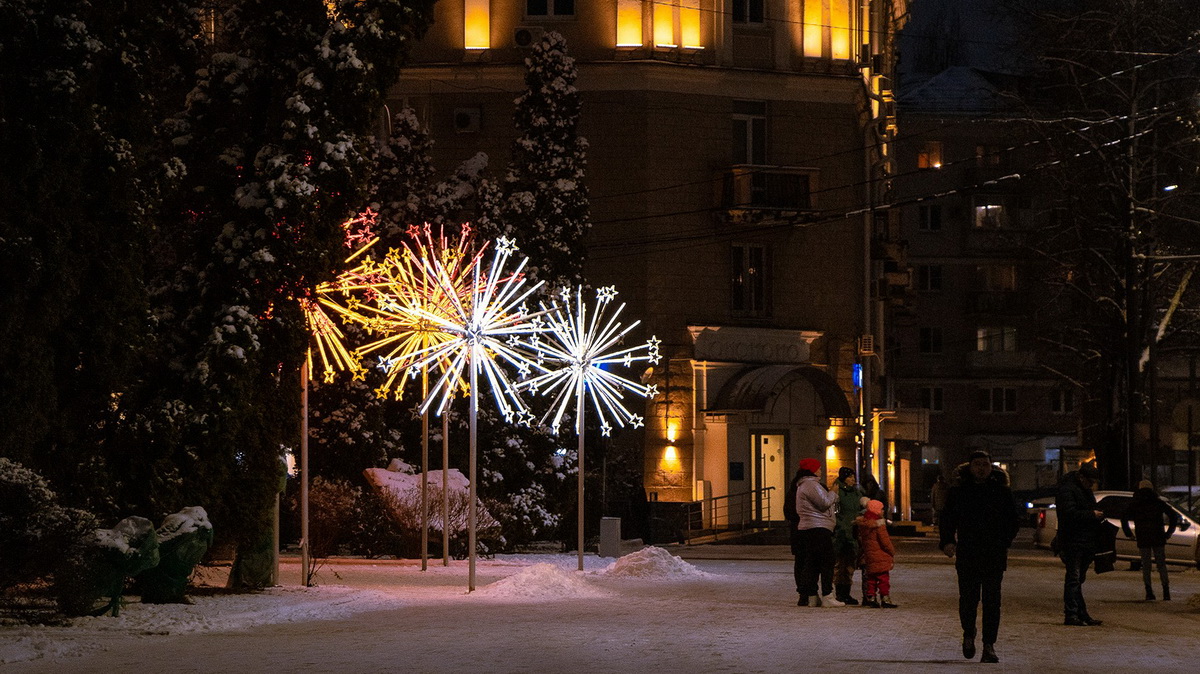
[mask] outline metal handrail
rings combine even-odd
[[[709,531],[714,541],[718,540],[722,534],[740,532],[769,521],[763,518],[761,514],[771,512],[771,496],[776,487],[767,487],[759,489],[746,491],[692,502],[688,512],[686,530],[684,534],[685,542],[690,543],[692,539],[698,537],[697,532]],[[724,521],[724,526],[716,526],[718,521]],[[710,526],[705,526],[706,518]]]

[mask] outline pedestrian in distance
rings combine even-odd
[[[1156,599],[1151,580],[1151,555],[1158,569],[1164,601],[1170,601],[1169,580],[1165,557],[1165,545],[1180,524],[1179,515],[1160,498],[1149,480],[1141,480],[1122,521],[1122,529],[1127,537],[1135,538],[1140,555],[1146,600],[1151,601]],[[1134,526],[1131,533],[1130,526],[1131,520]]]
[[[958,579],[960,624],[962,629],[962,655],[971,660],[976,652],[976,614],[982,601],[983,650],[980,662],[997,663],[999,659],[995,651],[1001,616],[1001,596],[1003,577],[1007,567],[1007,552],[1019,529],[1019,517],[1006,473],[993,465],[989,453],[975,450],[970,456],[968,463],[961,465],[956,472],[957,484],[951,485],[941,517],[939,546],[946,556],[954,559]]]
[[[869,500],[864,513],[855,520],[854,524],[861,551],[861,561],[864,571],[864,593],[863,606],[871,608],[897,608],[890,598],[890,571],[894,566],[895,550],[886,527],[886,521],[883,517],[883,502],[876,500]]]
[[[1099,626],[1103,621],[1093,618],[1088,612],[1082,589],[1089,568],[1095,557],[1101,532],[1100,525],[1105,519],[1103,512],[1098,509],[1094,493],[1100,477],[1098,469],[1092,463],[1084,463],[1077,470],[1065,474],[1060,483],[1055,504],[1058,520],[1058,545],[1065,568],[1063,597],[1064,615],[1064,624],[1070,626]]]
[[[944,509],[950,486],[943,474],[939,473],[936,480],[930,491],[930,501],[932,513],[932,522],[934,526],[939,526],[941,513]]]
[[[862,495],[861,490],[857,487],[854,469],[849,467],[841,467],[835,482],[835,490],[838,495],[838,505],[833,540],[835,558],[833,579],[836,599],[848,605],[858,605],[859,601],[851,596],[854,574],[860,555],[859,545],[855,530],[856,520],[863,511],[863,507],[860,502]]]
[[[808,601],[803,584],[804,555],[798,528],[799,522],[799,516],[796,509],[796,496],[799,482],[805,475],[799,468],[790,482],[784,497],[784,514],[788,524],[790,550],[794,557],[793,575],[797,594],[801,596],[798,601],[798,606],[806,606]]]
[[[820,461],[814,458],[806,458],[799,461],[800,475],[795,494],[797,517],[798,546],[801,552],[802,561],[799,577],[799,606],[840,607],[846,605],[834,597],[832,580],[834,563],[833,534],[836,522],[835,514],[838,497],[836,492],[826,489],[819,476],[822,468]]]

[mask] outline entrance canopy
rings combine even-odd
[[[723,385],[710,408],[703,410],[707,413],[721,414],[739,412],[764,412],[772,399],[787,387],[799,379],[807,381],[819,396],[827,416],[848,418],[853,416],[846,397],[832,377],[822,370],[806,365],[768,365],[747,368],[736,374]]]

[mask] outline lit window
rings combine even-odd
[[[470,50],[481,50],[490,48],[490,0],[464,0],[464,48]]]
[[[761,24],[764,20],[764,4],[763,0],[733,0],[732,7],[733,23],[756,23]]]
[[[803,16],[803,53],[807,57],[847,60],[854,57],[851,42],[851,31],[852,5],[850,0],[805,0]]]
[[[942,230],[942,210],[940,205],[919,206],[918,217],[918,227],[919,231],[935,232]]]
[[[574,16],[574,0],[527,0],[526,15],[532,17],[559,16]]]
[[[943,269],[942,265],[934,265],[925,264],[917,266],[918,285],[920,290],[930,292],[942,291]]]
[[[918,392],[918,404],[920,408],[928,410],[932,412],[941,412],[944,410],[943,403],[943,389],[940,387],[921,387]]]
[[[766,247],[759,245],[733,245],[731,249],[730,261],[731,265],[731,312],[734,316],[767,317],[770,312],[771,276],[770,271],[770,252]]]
[[[1010,352],[1017,350],[1016,328],[1009,326],[985,326],[977,328],[977,352]]]
[[[979,411],[986,414],[1007,413],[1015,413],[1017,409],[1017,393],[1015,388],[1007,387],[984,387],[979,390]]]
[[[654,46],[661,48],[675,48],[681,46],[687,49],[702,49],[700,33],[700,0],[656,0],[653,4],[653,28]]]
[[[618,0],[617,13],[617,47],[639,47],[643,46],[642,17],[642,0]]]
[[[918,351],[922,354],[941,354],[943,347],[943,335],[941,327],[919,327]]]
[[[1001,204],[987,203],[989,204],[976,205],[974,209],[974,224],[975,228],[984,229],[996,229],[1004,227],[1004,208]]]
[[[942,148],[942,143],[939,141],[925,141],[918,152],[917,161],[917,165],[919,169],[940,169],[943,163]]]

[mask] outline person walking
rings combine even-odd
[[[869,500],[864,513],[855,520],[854,526],[861,550],[864,580],[864,593],[863,606],[873,608],[896,608],[890,597],[890,571],[894,566],[895,549],[890,539],[883,516],[883,502],[876,500]]]
[[[999,659],[995,651],[1001,615],[1001,592],[1004,573],[1007,567],[1007,552],[1019,529],[1019,515],[1010,489],[1007,473],[993,466],[989,453],[975,450],[957,472],[958,484],[951,486],[941,518],[939,547],[947,557],[954,558],[958,578],[960,623],[962,630],[962,655],[969,660],[975,656],[976,614],[982,600],[983,651],[980,662],[997,663]]]
[[[835,490],[838,495],[838,507],[833,538],[834,553],[835,557],[833,579],[836,599],[848,605],[860,604],[851,594],[854,573],[859,561],[859,545],[855,529],[856,520],[863,511],[861,503],[862,493],[857,487],[854,469],[849,467],[842,467],[835,482]]]
[[[1180,524],[1179,515],[1160,498],[1149,480],[1141,480],[1122,521],[1122,529],[1127,537],[1135,538],[1139,550],[1145,591],[1145,599],[1151,601],[1156,599],[1151,580],[1151,555],[1158,569],[1164,602],[1170,600],[1168,571],[1165,559],[1165,545]],[[1130,520],[1134,525],[1133,532],[1130,531]]]
[[[1078,470],[1065,474],[1061,481],[1055,504],[1058,520],[1058,531],[1057,536],[1060,556],[1065,566],[1064,588],[1063,592],[1064,624],[1070,626],[1100,626],[1102,621],[1090,617],[1083,595],[1082,586],[1086,579],[1087,570],[1094,558],[1100,533],[1100,523],[1104,521],[1104,513],[1099,510],[1093,493],[1099,481],[1099,471],[1093,464],[1085,463]]]
[[[800,573],[800,605],[832,607],[845,606],[833,594],[832,579],[834,562],[833,533],[835,526],[835,508],[838,498],[836,492],[826,489],[818,475],[821,470],[821,462],[814,458],[806,458],[799,461],[800,477],[796,489],[796,501],[798,541],[803,561]]]
[[[944,509],[949,490],[949,485],[944,476],[939,472],[936,480],[930,491],[930,501],[932,513],[932,522],[935,527],[940,524],[940,518],[942,510]]]

